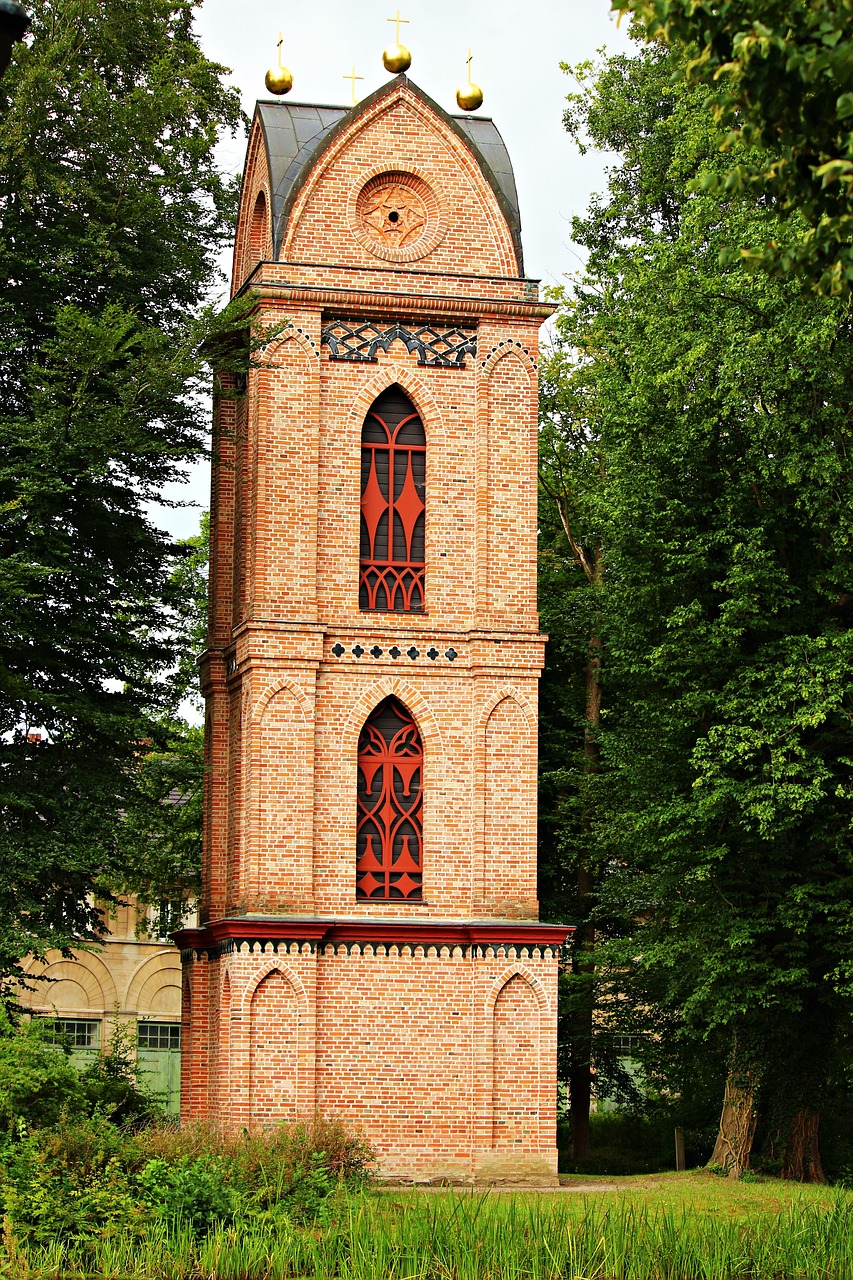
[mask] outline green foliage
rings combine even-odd
[[[196,1234],[204,1234],[217,1224],[229,1223],[234,1218],[235,1198],[232,1187],[226,1184],[222,1161],[207,1157],[183,1158],[171,1164],[156,1158],[148,1162],[138,1176],[138,1183],[146,1203],[154,1208],[167,1222],[186,1225]]]
[[[338,1188],[356,1189],[367,1184],[374,1152],[361,1136],[352,1133],[337,1121],[317,1118],[311,1123],[284,1124],[268,1131],[224,1135],[210,1126],[188,1126],[180,1130],[153,1129],[139,1135],[136,1159],[145,1155],[161,1163],[202,1169],[221,1168],[224,1180],[235,1194],[234,1215],[275,1223],[283,1214],[299,1222],[324,1218]]]
[[[836,1280],[847,1280],[852,1198],[846,1193],[819,1196],[780,1186],[721,1182],[706,1175],[696,1175],[589,1195],[407,1193],[353,1198],[341,1204],[329,1224],[301,1229],[235,1224],[194,1239],[186,1230],[167,1231],[160,1221],[151,1223],[143,1239],[118,1237],[65,1246],[11,1248],[9,1272],[32,1277],[66,1275],[119,1276],[142,1280],[155,1274],[179,1280],[207,1275],[238,1280],[291,1280],[295,1277],[346,1276],[354,1280],[403,1280],[415,1276],[431,1280],[452,1276],[457,1280],[581,1280],[592,1276],[618,1280],[649,1280],[670,1275],[684,1280],[770,1280],[819,1275]]]
[[[5,1142],[12,1140],[23,1122],[36,1128],[57,1124],[63,1115],[79,1116],[85,1111],[85,1097],[79,1074],[70,1062],[67,1053],[52,1042],[52,1029],[49,1023],[41,1020],[24,1021],[18,1026],[12,1025],[5,1011],[0,1007],[0,1134]]]
[[[804,218],[808,228],[792,242],[772,228],[765,244],[748,243],[723,248],[723,262],[737,249],[746,259],[811,279],[824,294],[848,293],[853,283],[853,5],[847,0],[724,0],[714,4],[683,0],[613,0],[612,9],[635,16],[648,38],[670,42],[686,51],[675,72],[691,83],[703,83],[710,91],[706,104],[727,130],[719,145],[733,153],[730,165],[700,172],[695,187],[720,194],[745,192],[777,201],[780,209]],[[743,145],[761,150],[742,154]]]
[[[327,1221],[344,1194],[366,1187],[371,1148],[335,1121],[285,1125],[264,1133],[224,1135],[209,1127],[131,1129],[115,1122],[120,1113],[98,1109],[90,1116],[63,1114],[51,1128],[30,1129],[21,1121],[0,1147],[0,1189],[5,1217],[7,1251],[11,1240],[16,1248],[92,1246],[99,1242],[156,1236],[159,1229],[179,1238],[200,1239],[217,1228],[232,1225],[240,1231],[281,1235],[294,1222],[309,1225]]]
[[[175,566],[186,554],[150,521],[149,504],[206,448],[206,344],[212,337],[231,343],[244,366],[249,358],[245,336],[251,299],[215,318],[202,304],[217,279],[216,253],[231,233],[237,188],[213,163],[217,138],[243,124],[236,91],[224,86],[225,69],[203,57],[192,29],[192,6],[184,0],[33,0],[31,42],[18,45],[0,90],[0,266],[5,285],[0,308],[0,766],[0,978],[16,971],[17,957],[99,938],[104,927],[95,900],[109,902],[115,889],[146,878],[139,851],[115,836],[140,777],[138,743],[157,736],[168,751],[171,729],[158,730],[157,715],[174,714],[176,687],[169,674],[186,661],[186,602]]]
[[[102,1115],[86,1118],[64,1115],[52,1129],[23,1129],[14,1142],[7,1141],[0,1155],[0,1178],[7,1229],[17,1240],[43,1244],[81,1242],[139,1231],[146,1215],[134,1191],[131,1178],[121,1159],[123,1140],[121,1132]]]
[[[116,1017],[112,1027],[106,1052],[101,1054],[81,1074],[81,1081],[91,1114],[105,1116],[115,1125],[128,1129],[143,1127],[164,1118],[163,1104],[150,1091],[141,1080],[137,1064],[134,1032],[130,1025],[121,1023]]]
[[[734,1033],[745,1061],[763,1063],[764,1137],[772,1149],[799,1107],[820,1107],[850,1005],[851,862],[851,597],[853,502],[849,405],[853,384],[853,335],[847,303],[802,292],[796,281],[752,272],[736,257],[720,268],[722,250],[796,238],[796,220],[734,192],[695,188],[697,173],[757,155],[730,141],[704,108],[704,91],[685,85],[680,55],[658,44],[637,56],[579,68],[566,124],[576,137],[621,157],[609,173],[609,190],[574,227],[589,256],[585,274],[559,301],[558,395],[546,396],[544,557],[565,567],[554,575],[547,624],[557,643],[577,652],[576,632],[561,632],[561,618],[570,619],[580,580],[548,502],[576,507],[575,522],[602,541],[604,573],[594,598],[603,651],[599,767],[591,778],[577,768],[578,729],[564,761],[560,846],[600,869],[593,916],[603,946],[594,979],[605,1031],[645,1035],[653,1078],[661,1089],[685,1045],[704,1045],[718,1073]],[[562,454],[576,454],[565,482],[553,483]],[[562,704],[579,697],[579,674]]]
[[[561,1141],[560,1172],[568,1173],[621,1176],[672,1170],[675,1166],[674,1128],[679,1122],[679,1108],[659,1108],[651,1113],[624,1111],[596,1112],[590,1120],[590,1151],[586,1160],[573,1160],[566,1149],[567,1143]],[[703,1125],[685,1130],[687,1167],[694,1167],[705,1163],[712,1149],[716,1132],[716,1116],[712,1114]]]

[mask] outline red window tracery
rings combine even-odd
[[[409,711],[396,698],[386,698],[374,711],[363,726],[358,743],[357,838],[356,895],[358,899],[420,899],[422,891],[422,796],[423,750],[419,731]]]
[[[417,411],[400,387],[394,384],[377,398],[367,415],[362,432],[361,469],[361,528],[359,601],[361,609],[394,612],[420,612],[424,609],[425,431]]]

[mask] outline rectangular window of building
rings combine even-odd
[[[55,1042],[69,1045],[72,1050],[99,1050],[101,1024],[99,1020],[57,1018],[52,1020],[53,1024],[53,1037]]]
[[[144,1050],[180,1050],[181,1044],[181,1027],[180,1023],[150,1022],[138,1022],[138,1048]]]

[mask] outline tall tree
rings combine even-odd
[[[606,963],[648,1008],[650,1023],[694,1042],[730,1040],[731,1064],[718,1158],[735,1173],[744,1166],[755,1143],[791,1177],[821,1177],[816,1128],[827,1074],[849,1011],[853,867],[850,788],[853,619],[849,583],[853,563],[849,404],[853,381],[853,338],[848,304],[803,292],[797,281],[752,273],[736,257],[720,269],[721,250],[797,238],[802,226],[737,194],[696,189],[697,173],[729,165],[702,91],[684,85],[675,54],[661,47],[577,71],[581,86],[566,121],[581,140],[621,154],[603,196],[574,230],[590,255],[585,273],[558,317],[560,340],[573,362],[571,378],[595,387],[595,424],[606,469],[596,508],[607,560],[600,614],[607,716],[599,733],[600,761],[589,842],[604,872],[596,888],[595,911],[621,923],[607,947]]]
[[[171,575],[176,548],[150,518],[148,504],[205,448],[206,412],[201,344],[209,328],[201,307],[217,275],[216,254],[231,228],[235,184],[217,171],[213,151],[220,133],[242,123],[236,93],[224,85],[224,69],[204,58],[192,29],[192,5],[181,0],[35,0],[30,42],[18,46],[0,92],[0,433],[0,977],[14,971],[18,956],[96,938],[101,924],[92,896],[106,898],[135,874],[126,845],[115,837],[120,814],[137,777],[138,743],[151,736],[150,715],[169,701],[179,600]]]
[[[560,1067],[568,1086],[572,1156],[579,1161],[589,1156],[589,1125],[593,1085],[596,923],[591,908],[597,867],[592,838],[601,720],[601,642],[600,603],[604,550],[596,513],[596,496],[604,477],[597,433],[594,388],[573,370],[565,351],[558,349],[543,361],[540,385],[540,609],[544,628],[553,634],[543,684],[543,708],[540,738],[540,784],[543,803],[540,849],[540,896],[545,913],[575,922],[569,970],[561,976]]]

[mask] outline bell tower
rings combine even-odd
[[[201,675],[207,704],[204,897],[199,928],[178,934],[184,973],[182,1115],[250,1126],[334,1114],[370,1138],[385,1176],[417,1179],[549,1178],[555,1175],[557,961],[567,928],[539,924],[536,894],[536,688],[544,650],[536,612],[537,333],[550,311],[523,273],[517,194],[505,145],[491,120],[449,115],[402,74],[351,109],[259,101],[250,134],[234,257],[234,291],[253,290],[259,323],[279,330],[250,374],[245,396],[218,401],[211,520],[210,626]]]

